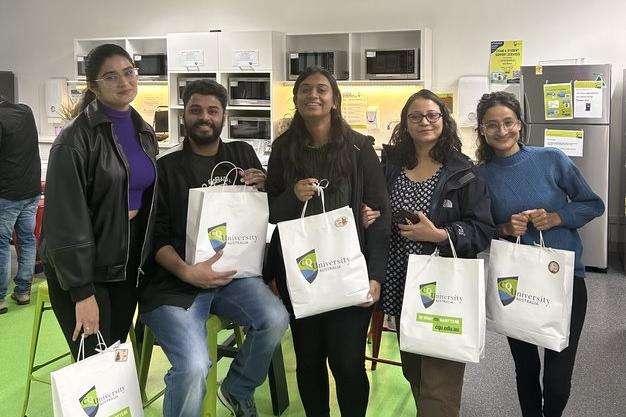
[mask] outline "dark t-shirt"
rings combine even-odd
[[[41,167],[38,144],[38,135],[33,114],[30,108],[23,104],[13,104],[3,100],[0,104],[0,198],[14,201],[23,200],[35,197],[40,193]]]

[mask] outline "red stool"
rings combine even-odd
[[[380,345],[383,331],[396,332],[384,326],[384,313],[380,306],[380,303],[376,303],[372,316],[370,328],[368,335],[368,339],[372,340],[372,356],[366,356],[366,359],[372,361],[371,369],[372,371],[376,370],[378,362],[392,365],[401,366],[401,362],[391,360],[382,358],[379,358]]]

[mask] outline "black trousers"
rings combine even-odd
[[[95,296],[99,310],[99,329],[108,346],[118,340],[125,341],[137,306],[138,294],[136,286],[137,269],[143,240],[143,233],[134,218],[131,222],[131,243],[125,281],[106,283],[95,283]],[[79,336],[76,341],[72,341],[72,337],[76,323],[76,317],[75,304],[72,300],[69,292],[62,289],[59,284],[55,271],[51,266],[46,264],[44,270],[47,279],[51,304],[54,312],[74,358],[76,359],[81,338]],[[97,335],[91,335],[85,339],[85,357],[93,355],[97,346]]]
[[[523,417],[561,417],[570,396],[572,374],[579,340],[586,315],[587,301],[587,292],[584,278],[574,278],[573,294],[569,346],[559,353],[545,348],[544,359],[543,392],[540,383],[540,371],[541,365],[537,346],[519,340],[508,338],[515,365],[518,395]]]
[[[297,380],[301,399],[307,417],[329,417],[329,378],[327,370],[327,361],[335,380],[338,402],[342,417],[365,417],[369,395],[369,383],[365,369],[365,352],[366,340],[372,308],[350,307],[305,318],[291,320],[291,327],[297,364]]]

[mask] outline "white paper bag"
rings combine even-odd
[[[360,248],[354,216],[352,211],[348,206],[320,214],[278,223],[286,274],[287,286],[296,319],[371,301],[369,294],[369,279],[366,262]],[[303,216],[307,206],[305,202]]]
[[[492,240],[490,247],[486,295],[487,309],[487,328],[498,333],[559,352],[566,348],[569,343],[570,320],[571,312],[575,255],[572,251],[558,250],[544,247],[541,235],[541,246],[532,246],[500,240]]]
[[[400,326],[400,349],[408,352],[460,362],[478,362],[484,354],[485,330],[485,288],[483,259],[470,259],[452,258],[439,257],[436,252],[432,255],[409,255]]]
[[[54,417],[143,417],[143,410],[132,345],[128,343],[119,344],[118,342],[100,353],[82,360],[51,373],[51,381]]]
[[[191,265],[204,261],[212,257],[218,250],[223,250],[223,255],[213,266],[214,271],[222,272],[236,269],[235,278],[260,276],[262,271],[269,216],[267,194],[248,186],[228,185],[217,185],[190,189],[187,216],[185,261]]]

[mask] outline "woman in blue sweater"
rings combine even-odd
[[[604,213],[604,203],[591,189],[578,169],[564,153],[554,148],[524,146],[525,126],[521,119],[520,103],[512,94],[501,92],[482,95],[477,108],[478,126],[477,130],[479,146],[476,152],[479,163],[479,173],[486,181],[492,201],[491,208],[498,235],[512,240],[521,235],[522,244],[532,245],[539,240],[541,230],[547,246],[575,252],[575,272],[569,345],[562,353],[545,349],[543,384],[542,392],[539,378],[541,365],[537,346],[519,340],[507,338],[514,359],[519,400],[524,417],[556,417],[561,416],[569,398],[572,374],[578,343],[586,314],[587,294],[584,277],[585,271],[581,260],[582,244],[577,229]]]

